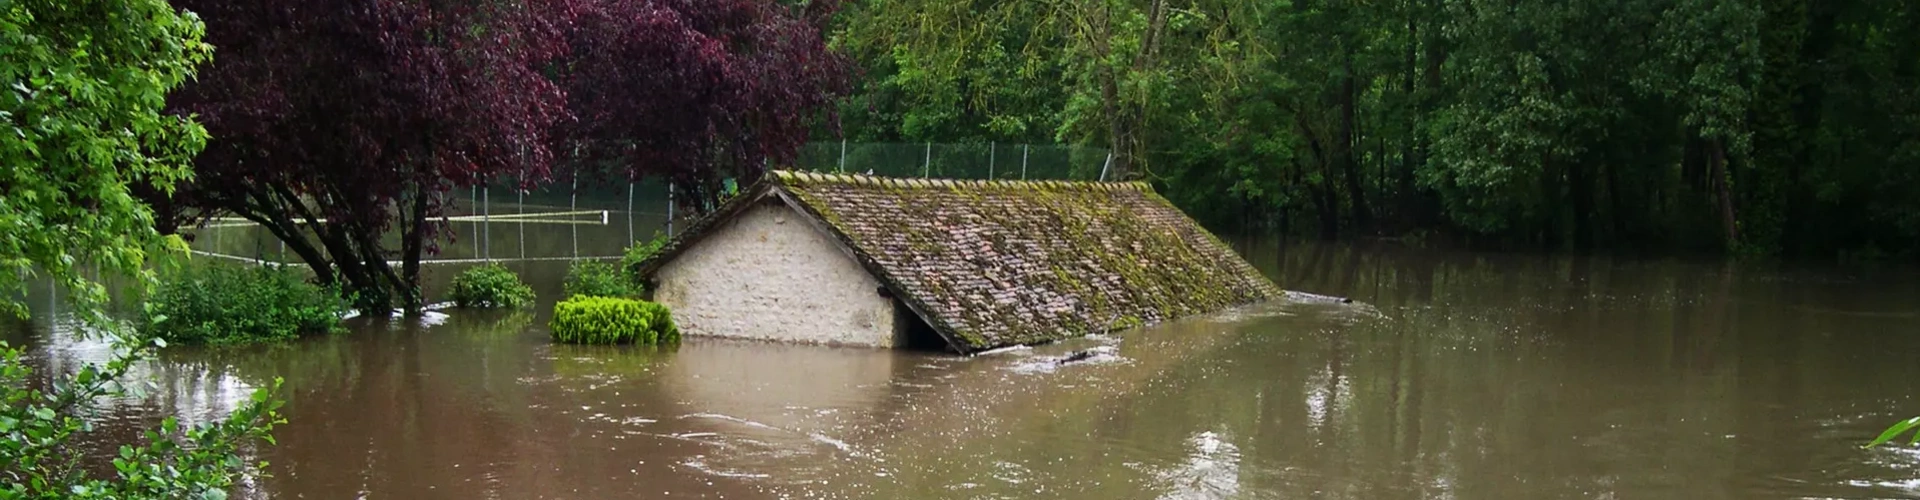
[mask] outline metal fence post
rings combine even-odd
[[[626,210],[627,214],[629,234],[630,245],[635,238],[633,205],[634,199],[634,183],[629,181],[629,190]]]
[[[478,186],[472,186],[470,189],[470,208],[477,212],[478,204]],[[475,254],[477,258],[481,252],[480,243],[478,236],[479,233],[478,226],[474,232],[470,237],[474,238],[473,247]]]
[[[517,204],[516,212],[522,214],[526,213],[526,208],[524,202],[524,197],[526,193],[526,180],[524,168],[522,169],[518,186],[516,186]],[[525,227],[525,218],[520,216],[518,226],[520,254],[522,260],[526,259],[525,235],[524,231]]]
[[[931,144],[930,141],[926,143],[926,155],[923,164],[923,178],[927,178],[930,177]]]
[[[1021,180],[1027,180],[1027,171],[1028,159],[1030,152],[1030,144],[1023,144],[1023,151],[1021,169]]]
[[[846,149],[847,141],[843,138],[840,149],[840,156],[837,173],[845,173]]]
[[[570,198],[570,211],[577,212],[578,182],[578,173],[576,170],[573,175]],[[579,256],[578,243],[578,224],[570,224],[572,231],[572,243],[573,257],[577,258]]]
[[[987,179],[991,181],[994,177],[995,163],[995,154],[997,150],[997,143],[990,141],[989,162],[989,174]]]
[[[483,176],[482,189],[482,225],[481,237],[482,249],[482,258],[489,261],[491,260],[490,253],[490,183],[485,181]]]
[[[1112,154],[1110,151],[1107,156],[1100,175],[1099,180],[1101,182],[1105,182],[1108,174],[1108,169],[1110,166],[1112,158]]]
[[[670,182],[668,184],[668,198],[666,210],[667,214],[667,221],[666,228],[668,237],[673,237],[674,231],[675,185]]]

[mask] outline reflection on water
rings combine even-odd
[[[166,414],[201,422],[227,412],[252,389],[284,376],[288,403],[279,446],[260,451],[274,473],[243,494],[255,498],[1566,498],[1886,497],[1920,495],[1920,455],[1907,448],[1858,449],[1888,421],[1920,412],[1907,383],[1920,374],[1909,355],[1920,343],[1920,277],[1907,270],[1794,269],[1681,261],[1435,253],[1383,248],[1248,243],[1240,249],[1289,288],[1357,300],[1353,305],[1309,296],[1136,331],[969,358],[920,353],[691,339],[677,349],[549,345],[545,308],[514,312],[449,311],[428,321],[355,319],[352,333],[280,346],[210,351],[176,348],[137,372],[157,385],[146,397],[107,402],[102,413],[103,440],[123,439]],[[48,291],[38,290],[33,322],[0,325],[33,346],[33,363],[62,370],[105,357],[107,346],[79,339],[49,321]],[[511,263],[551,304],[566,263]],[[428,289],[443,286],[450,268],[437,268]]]
[[[1239,491],[1239,456],[1238,447],[1225,440],[1218,434],[1208,431],[1197,434],[1188,440],[1191,451],[1184,465],[1157,474],[1167,492],[1159,497],[1164,500],[1194,500],[1232,498]]]

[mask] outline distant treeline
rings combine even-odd
[[[1920,245],[1920,2],[1889,0],[1058,0],[1012,1],[873,0],[846,4],[835,19],[830,42],[863,70],[834,122],[855,141],[1062,142],[1113,147],[1115,172],[1155,181],[1175,201],[1217,229],[1345,237],[1413,235],[1485,245],[1563,249],[1616,248],[1791,255],[1912,255]]]

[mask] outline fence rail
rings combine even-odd
[[[423,263],[460,264],[483,261],[615,258],[631,243],[660,232],[672,235],[676,220],[671,187],[652,178],[636,182],[608,181],[584,177],[559,181],[524,190],[512,180],[468,189],[466,193],[457,193],[446,215],[452,240],[438,247],[439,256]],[[1013,180],[1102,180],[1110,158],[1107,150],[1063,145],[815,142],[804,145],[794,162],[782,168],[817,172],[856,173],[898,177]],[[290,262],[285,248],[267,232],[240,218],[221,218],[196,230],[206,232],[191,245],[199,254],[253,262]]]
[[[1057,145],[1004,144],[882,143],[814,142],[804,146],[790,168],[818,172],[857,173],[896,177],[1014,180],[1034,179],[1047,180],[1101,180],[1111,158],[1107,149]]]

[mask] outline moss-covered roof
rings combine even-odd
[[[776,171],[674,239],[639,271],[643,279],[707,234],[709,229],[755,203],[775,197],[810,215],[871,273],[962,353],[1119,330],[1281,297],[1281,290],[1230,249],[1144,183],[928,180]]]

